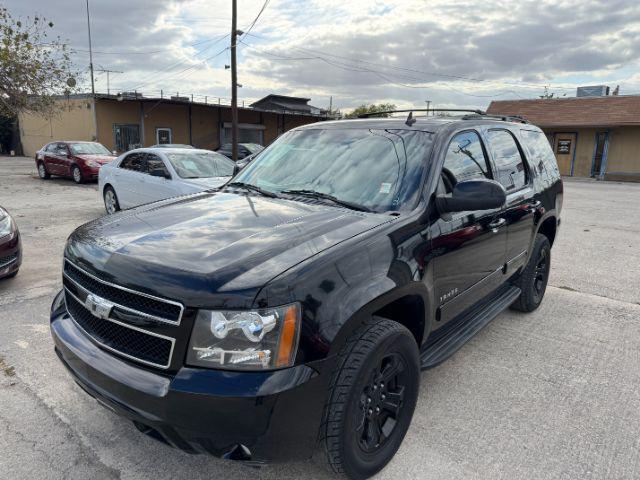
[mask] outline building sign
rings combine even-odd
[[[568,154],[571,152],[571,148],[572,140],[568,139],[561,139],[563,140],[558,140],[556,148],[556,153],[559,154]]]

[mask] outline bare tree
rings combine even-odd
[[[19,113],[40,113],[44,115],[52,113],[56,94],[68,93],[76,83],[76,76],[73,72],[68,47],[59,37],[51,38],[49,34],[54,24],[39,16],[29,17],[25,21],[14,19],[6,8],[0,7],[0,115],[14,119]]]

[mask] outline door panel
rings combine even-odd
[[[173,197],[176,193],[175,180],[150,175],[151,170],[161,169],[168,173],[167,167],[161,158],[152,154],[146,154],[146,171],[147,175],[144,178],[142,188],[144,190],[147,201],[151,202]]]
[[[576,134],[570,133],[557,133],[554,143],[554,150],[561,175],[570,176],[574,152],[576,145]]]
[[[432,247],[434,251],[434,280],[435,300],[440,309],[440,317],[439,328],[488,294],[502,282],[502,269],[505,262],[506,238],[505,222],[502,208],[484,211],[464,212],[445,214],[437,221],[436,226],[440,233],[432,239]],[[473,131],[463,131],[453,137],[446,152],[437,194],[446,196],[450,195],[456,183],[468,180],[492,178],[486,151],[477,132]]]
[[[532,199],[533,195],[532,182],[532,172],[521,144],[515,134],[508,129],[493,128],[486,131],[485,136],[492,158],[492,162],[496,176],[507,192],[507,199],[504,214],[507,232],[506,261],[509,269],[513,271],[522,265],[526,258],[526,253],[529,247],[534,224],[535,203]]]

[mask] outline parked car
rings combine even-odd
[[[99,173],[99,190],[103,196],[105,207],[108,213],[172,197],[198,192],[217,187],[225,183],[234,174],[234,163],[224,156],[208,150],[173,148],[143,148],[126,152],[111,164],[106,166]]]
[[[62,291],[53,300],[50,323],[56,352],[82,389],[153,437],[189,452],[203,452],[239,461],[256,462],[307,457],[321,445],[334,472],[361,480],[381,470],[398,450],[411,421],[420,388],[420,371],[440,364],[507,307],[529,313],[542,303],[551,264],[551,250],[559,226],[564,188],[546,135],[533,125],[505,117],[473,114],[461,117],[388,118],[315,123],[288,131],[221,189],[157,203],[93,221],[72,233],[65,248]]]
[[[4,208],[0,207],[0,279],[15,276],[20,268],[22,257],[20,233],[16,224],[12,217]]]
[[[89,180],[97,179],[100,168],[114,160],[116,156],[100,143],[95,142],[56,141],[46,144],[43,148],[36,152],[35,159],[40,179],[49,179],[53,175],[71,178],[77,183],[82,183]]]
[[[157,144],[150,147],[153,148],[179,148],[190,149],[194,149],[195,147],[185,144]]]
[[[258,153],[265,149],[264,147],[258,144],[254,143],[238,143],[238,160],[241,160],[250,155]],[[232,158],[232,143],[228,143],[223,145],[216,151],[219,153],[229,158]]]

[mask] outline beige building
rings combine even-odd
[[[231,141],[231,109],[229,105],[193,102],[188,97],[170,98],[149,98],[136,95],[128,95],[82,94],[60,97],[57,101],[57,114],[49,118],[28,114],[19,115],[20,138],[25,156],[31,156],[46,143],[57,140],[99,141],[110,150],[121,152],[142,146],[146,147],[159,143],[189,144],[199,148],[216,149],[222,144]],[[239,109],[239,142],[267,145],[284,132],[298,126],[327,119],[323,112],[317,109],[310,111],[305,99],[286,97],[293,100],[288,108],[280,110],[268,110],[255,107]]]
[[[561,173],[567,176],[592,177],[600,179],[615,180],[640,181],[640,96],[605,95],[592,97],[577,97],[552,99],[492,101],[486,113],[502,115],[518,115],[543,129],[547,135],[555,153]]]

